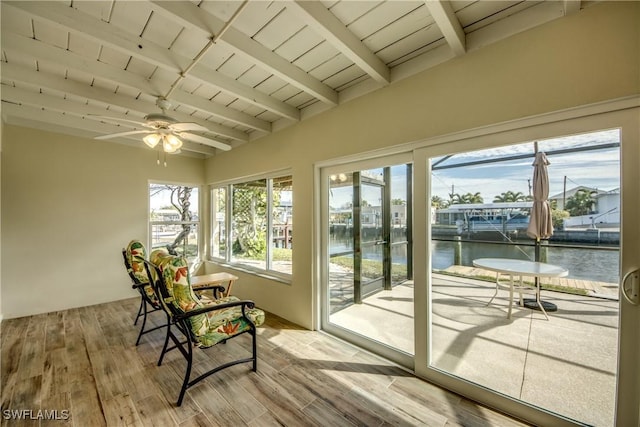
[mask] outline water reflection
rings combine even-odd
[[[596,248],[565,248],[550,247],[541,249],[546,252],[546,262],[564,267],[569,270],[569,278],[614,283],[619,283],[619,250],[603,250]],[[508,245],[474,242],[463,242],[461,248],[461,265],[471,266],[473,259],[491,257],[534,260],[534,248],[530,246]],[[442,270],[454,264],[455,242],[443,241],[432,241],[432,268]],[[331,238],[330,253],[352,256],[349,252],[353,250],[352,241],[348,239]],[[407,255],[407,245],[393,245],[391,251],[394,264],[405,264]],[[363,259],[380,260],[380,251],[371,251],[363,250]]]
[[[564,267],[569,270],[569,278],[615,283],[619,282],[619,251],[607,250],[575,248],[560,248],[550,247],[541,250],[547,251],[546,262]],[[462,247],[461,265],[471,266],[473,259],[492,257],[534,260],[534,248],[529,246],[515,246],[473,242],[474,243],[463,242]],[[432,268],[437,269],[444,269],[452,265],[454,258],[455,242],[439,241],[432,241]]]

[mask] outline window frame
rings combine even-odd
[[[147,198],[148,204],[147,209],[148,221],[148,231],[147,246],[149,249],[149,253],[154,250],[153,243],[153,227],[159,225],[179,225],[188,224],[195,225],[197,229],[196,235],[197,239],[196,245],[197,251],[195,258],[187,258],[189,264],[194,265],[200,262],[203,258],[202,253],[203,222],[202,221],[202,186],[197,184],[171,182],[154,180],[149,180],[147,184]],[[152,211],[151,200],[151,185],[157,185],[177,187],[189,187],[198,191],[197,196],[197,220],[193,221],[153,221],[151,215]]]
[[[293,175],[291,170],[281,170],[276,172],[251,176],[214,183],[209,186],[211,225],[209,235],[208,261],[253,274],[264,276],[286,283],[290,284],[293,272],[287,273],[273,269],[273,224],[274,218],[273,211],[274,207],[273,186],[274,179],[291,176],[291,191],[293,195]],[[266,241],[265,264],[263,268],[233,260],[232,246],[233,208],[233,185],[240,185],[260,180],[266,180],[266,201],[267,205],[265,217],[267,222],[265,237]],[[217,214],[220,212],[216,203],[217,199],[215,192],[220,189],[225,189],[224,200],[225,205],[224,214],[224,238],[225,244],[224,257],[219,256],[219,251],[215,244],[220,240],[215,238],[218,227]],[[293,260],[293,246],[290,253]],[[293,261],[290,266],[293,270]]]

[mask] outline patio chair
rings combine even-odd
[[[144,265],[144,261],[146,257],[146,250],[143,244],[137,240],[131,240],[127,246],[122,251],[125,267],[133,283],[132,287],[140,293],[140,306],[133,325],[136,325],[140,317],[142,317],[142,324],[136,342],[136,347],[139,343],[142,335],[164,327],[166,324],[148,329],[145,329],[148,314],[160,310],[161,308],[159,303],[149,281]]]
[[[252,362],[252,370],[257,372],[257,362],[256,327],[264,323],[265,313],[256,307],[253,301],[241,300],[234,296],[229,296],[209,301],[201,299],[192,289],[187,261],[182,257],[159,253],[153,253],[149,261],[145,261],[145,267],[157,297],[171,322],[158,363],[160,367],[166,353],[177,348],[187,361],[187,365],[176,406],[181,406],[186,390],[200,381],[219,371],[238,364]],[[249,332],[252,338],[252,357],[235,359],[217,366],[190,381],[194,348],[204,349],[209,348]],[[187,340],[181,340],[173,331],[179,331]],[[174,345],[168,348],[170,339]]]

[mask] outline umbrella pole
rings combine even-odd
[[[536,299],[523,299],[523,305],[528,308],[535,310],[540,310],[540,306],[538,304],[542,305],[545,311],[557,311],[557,306],[550,302],[546,301],[542,301],[538,298],[540,298],[541,286],[539,281],[539,277],[535,277],[535,286],[538,290],[537,294]],[[534,262],[540,262],[540,253],[541,243],[539,238],[536,239],[534,250]]]

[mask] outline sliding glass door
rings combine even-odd
[[[323,328],[373,347],[400,354],[413,354],[413,295],[411,277],[411,225],[408,221],[411,217],[411,165],[406,163],[396,163],[390,158],[382,162],[359,162],[323,169],[322,175],[324,202],[323,251],[324,255],[323,270],[324,283]]]
[[[321,328],[413,369],[416,374],[449,389],[537,425],[637,425],[640,414],[639,325],[640,315],[637,303],[640,232],[637,213],[640,209],[640,144],[637,108],[547,121],[532,126],[482,133],[472,138],[452,139],[446,144],[415,144],[410,153],[319,167],[321,208],[320,235]],[[533,170],[534,157],[543,151],[546,155],[549,186],[546,198],[554,231],[550,239],[534,239],[529,227],[536,194]],[[496,265],[505,260],[519,263],[518,271],[506,271]],[[529,269],[554,267],[557,273],[541,274]],[[540,311],[537,297],[547,313]]]

